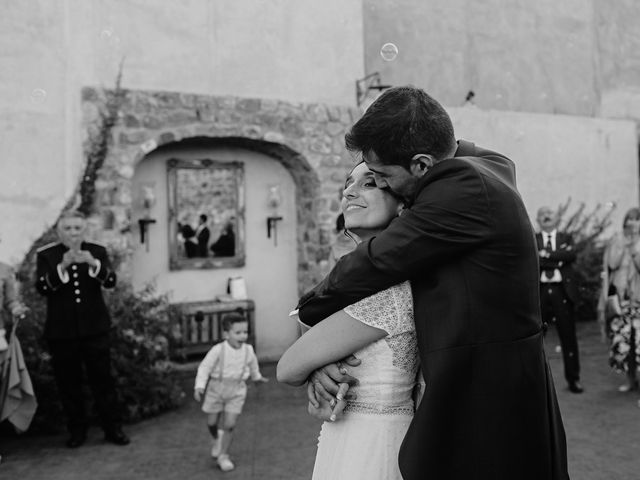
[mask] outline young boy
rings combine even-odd
[[[213,439],[211,456],[217,459],[218,465],[222,471],[229,471],[235,468],[228,454],[235,426],[245,401],[247,390],[246,380],[250,377],[254,382],[269,382],[260,372],[257,358],[251,345],[247,344],[248,334],[248,321],[241,313],[231,313],[225,315],[222,320],[225,340],[213,346],[198,367],[194,392],[194,399],[199,402],[204,398],[202,409],[207,415],[207,425]]]

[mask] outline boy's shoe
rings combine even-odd
[[[236,467],[235,466],[230,459],[228,455],[224,454],[219,456],[217,462],[219,467],[223,472],[227,472],[232,470]]]

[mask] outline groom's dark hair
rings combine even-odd
[[[382,163],[399,165],[408,169],[412,157],[419,153],[429,154],[441,160],[455,147],[455,139],[453,127],[450,117],[441,105],[421,89],[411,86],[390,88],[382,93],[366,111],[345,136],[346,147],[349,151],[366,153],[373,151]]]

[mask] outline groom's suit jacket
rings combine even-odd
[[[515,167],[509,159],[497,153],[478,148],[470,142],[460,141],[455,157],[435,164],[420,180],[413,204],[383,232],[340,259],[326,279],[300,301],[299,317],[303,322],[311,326],[344,307],[403,280],[411,279],[414,296],[414,313],[422,367],[427,386],[425,394],[402,444],[399,459],[404,480],[429,478],[452,480],[518,479],[523,480],[567,479],[566,439],[551,375],[543,349],[539,295],[539,264],[533,229],[515,184]]]

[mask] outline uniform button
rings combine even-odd
[[[76,289],[75,292],[75,294],[80,294],[80,290],[78,289]]]
[[[76,303],[81,303],[81,299],[80,298],[76,298]]]
[[[74,282],[74,286],[78,286],[79,284],[79,282],[75,281]]]
[[[550,294],[552,293],[552,289],[550,288],[548,291],[549,295]]]
[[[40,280],[43,281],[44,281],[44,277],[40,277]]]
[[[72,265],[72,270],[77,270],[77,265]]]
[[[73,273],[73,277],[76,278],[78,277],[78,274],[77,273]]]

